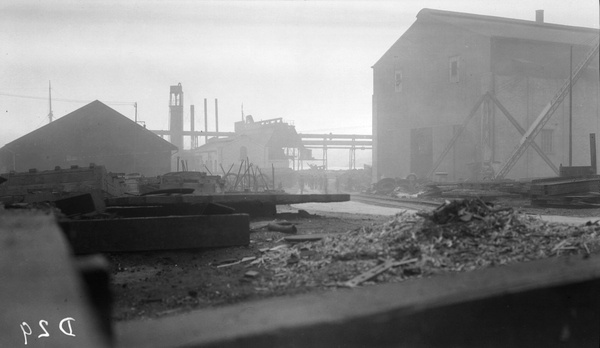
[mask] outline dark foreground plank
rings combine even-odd
[[[208,215],[130,218],[95,220],[73,220],[61,222],[61,226],[66,233],[74,251],[77,254],[112,252],[129,252],[159,250],[171,250],[249,245],[249,217],[245,214],[229,214],[227,215]]]
[[[102,334],[99,320],[93,313],[75,266],[68,246],[63,234],[50,216],[26,212],[16,213],[0,212],[0,347],[109,347],[108,338]],[[71,317],[75,320],[64,320]],[[25,346],[25,336],[28,342]]]
[[[600,255],[586,259],[576,258],[557,258],[463,273],[412,280],[401,283],[251,302],[220,308],[207,309],[173,317],[148,321],[119,322],[116,329],[118,346],[124,347],[397,347],[598,347],[600,342]]]

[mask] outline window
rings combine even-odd
[[[554,130],[550,129],[542,129],[541,132],[541,148],[544,153],[548,154],[552,154],[553,152],[553,134]]]
[[[452,83],[458,83],[459,81],[459,68],[460,68],[459,64],[460,56],[455,56],[450,58],[449,63],[449,81]]]
[[[402,70],[396,70],[395,73],[395,92],[402,92],[402,78],[403,78],[402,74]]]

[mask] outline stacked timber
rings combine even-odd
[[[0,202],[8,204],[15,203],[27,203],[53,201],[85,193],[97,193],[104,197],[110,197],[121,196],[125,190],[122,181],[112,174],[107,172],[104,166],[92,164],[88,167],[73,166],[67,169],[57,167],[53,170],[39,171],[31,168],[28,172],[10,172],[1,176],[6,180],[0,186]]]
[[[600,175],[590,175],[579,177],[563,177],[539,179],[533,180],[530,187],[530,195],[532,205],[546,205],[569,206],[594,206],[600,204]]]

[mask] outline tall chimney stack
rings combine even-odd
[[[206,132],[208,132],[208,122],[207,105],[207,100],[208,99],[204,98],[204,125],[205,123],[204,130]],[[205,135],[205,143],[209,142],[208,141],[208,135]]]
[[[544,23],[544,10],[536,10],[536,23]]]
[[[218,129],[219,124],[218,117],[218,99],[215,98],[215,124],[216,132],[219,132],[219,127]],[[219,138],[218,135],[216,136],[217,140]]]
[[[194,132],[195,130],[195,109],[194,105],[190,105],[190,128],[191,132]],[[193,134],[192,133],[191,140],[191,145],[192,149],[196,148],[197,146],[197,136]]]

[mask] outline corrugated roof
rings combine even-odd
[[[597,38],[600,31],[600,29],[561,25],[543,22],[539,23],[534,20],[531,21],[490,16],[464,13],[430,9],[424,8],[418,14],[416,19],[431,19],[439,21],[489,37],[500,37],[513,38],[571,44],[575,44],[590,45]]]

